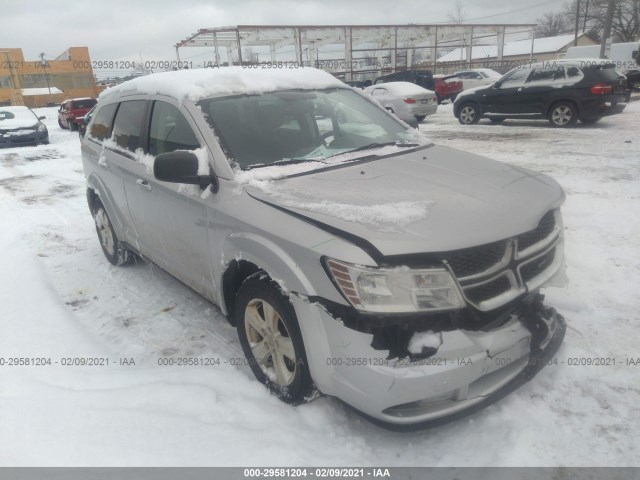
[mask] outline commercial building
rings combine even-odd
[[[58,104],[68,98],[87,97],[95,97],[102,89],[96,84],[89,52],[87,47],[72,47],[53,60],[25,60],[21,48],[0,48],[0,105],[23,105],[31,107],[40,107],[52,104]]]
[[[502,48],[502,52],[499,52],[499,46],[495,44],[485,44],[473,45],[473,47],[457,48],[438,58],[437,64],[445,73],[468,68],[491,68],[500,72],[504,72],[522,63],[546,61],[562,58],[566,53],[567,49],[575,45],[575,34],[567,34],[558,36],[521,40],[509,42],[505,42]],[[578,36],[577,41],[578,46],[596,45],[596,41],[587,34],[583,33]]]

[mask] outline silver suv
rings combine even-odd
[[[152,74],[120,85],[103,92],[81,144],[89,205],[105,257],[114,265],[128,264],[137,256],[153,262],[213,302],[237,328],[240,343],[256,378],[286,403],[298,404],[319,394],[335,396],[375,422],[391,428],[406,429],[441,423],[484,407],[526,382],[550,361],[563,340],[566,322],[552,309],[543,305],[539,288],[561,282],[564,272],[562,219],[559,209],[565,197],[561,187],[549,177],[470,154],[434,145],[365,96],[323,72],[310,68],[268,72],[233,67]]]

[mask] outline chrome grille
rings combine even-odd
[[[518,236],[517,238],[518,242],[518,251],[522,251],[548,237],[552,232],[556,226],[555,215],[555,211],[550,211],[544,215],[535,229]]]
[[[445,254],[443,259],[455,276],[467,301],[476,308],[485,311],[497,308],[525,293],[539,288],[560,269],[563,263],[562,221],[559,212],[554,210],[546,213],[539,222],[536,228],[515,237],[503,241]]]
[[[487,300],[505,293],[511,289],[511,284],[506,276],[503,275],[478,286],[473,286],[466,289],[465,292],[466,297],[473,302],[479,304]]]
[[[482,246],[455,252],[448,256],[447,260],[451,268],[457,277],[464,277],[480,273],[487,270],[494,265],[500,262],[505,254],[506,246],[506,242],[502,241]]]

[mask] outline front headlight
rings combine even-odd
[[[355,308],[362,311],[384,313],[396,313],[438,311],[463,308],[465,304],[461,294],[450,273],[445,268],[421,269],[411,269],[407,267],[389,268],[378,268],[359,266],[331,259],[325,259],[325,265],[336,285],[342,293]]]
[[[46,126],[44,124],[40,123],[39,125],[38,123],[37,131],[39,132],[43,132],[47,131]]]

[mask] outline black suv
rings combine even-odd
[[[516,68],[491,85],[467,90],[460,94],[454,103],[454,114],[463,125],[476,124],[484,115],[494,123],[498,123],[508,118],[547,118],[553,127],[566,127],[574,125],[579,118],[584,123],[594,123],[604,116],[622,111],[626,105],[625,100],[625,79],[615,69],[615,64],[604,60],[595,59],[547,61]]]

